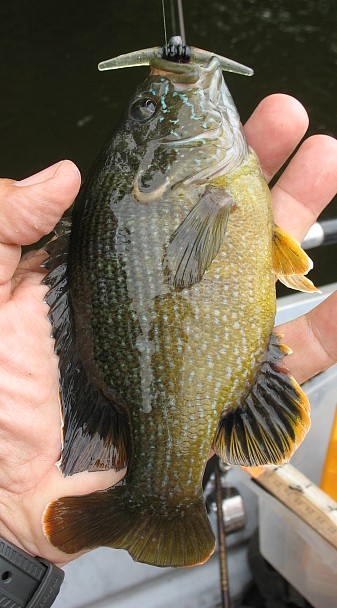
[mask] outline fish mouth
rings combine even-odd
[[[214,74],[217,70],[221,72],[220,67],[221,65],[219,60],[216,56],[212,56],[207,63],[202,66],[196,63],[176,63],[156,57],[150,60],[151,74],[154,75],[160,75],[168,78],[177,86],[177,90],[181,90],[185,87],[198,84],[198,85],[202,84],[200,81]]]
[[[173,64],[173,69],[171,62],[164,60],[158,60],[153,63],[159,66],[165,64],[165,69],[171,69],[170,73],[153,67],[153,74],[157,74],[164,75],[172,80],[175,86],[175,92],[183,95],[185,90],[189,90],[193,88],[209,89],[209,108],[207,111],[208,118],[211,118],[215,126],[206,130],[202,130],[198,133],[190,137],[183,137],[178,139],[174,139],[167,137],[161,139],[161,143],[168,147],[176,147],[180,148],[198,146],[221,139],[224,134],[223,120],[224,121],[223,113],[218,104],[211,100],[216,99],[221,86],[222,78],[219,61],[216,57],[212,57],[207,64],[203,66],[187,64]],[[182,71],[177,73],[180,80],[176,81],[177,67]]]

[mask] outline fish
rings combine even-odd
[[[132,97],[120,124],[105,143],[74,204],[71,219],[63,218],[56,229],[56,237],[47,246],[47,300],[59,366],[62,425],[62,451],[58,466],[65,477],[83,471],[120,470],[127,467],[125,478],[116,486],[86,495],[61,497],[47,505],[43,518],[44,534],[53,545],[68,554],[103,546],[127,550],[134,560],[162,567],[181,567],[204,563],[214,552],[215,538],[207,516],[202,490],[203,472],[211,449],[227,464],[247,466],[286,463],[310,427],[309,401],[282,361],[290,351],[273,330],[276,304],[275,279],[293,288],[311,292],[316,289],[306,275],[313,264],[297,242],[274,223],[270,193],[257,157],[245,139],[240,118],[221,71],[226,69],[248,74],[250,69],[207,51],[191,48],[189,60],[177,61],[177,44],[172,57],[163,57],[155,47],[103,63],[103,68],[148,64],[151,72]]]

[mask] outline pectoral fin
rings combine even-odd
[[[290,288],[305,292],[310,292],[319,291],[311,281],[304,276],[312,269],[313,263],[301,247],[297,241],[275,224],[273,236],[273,270],[279,280],[285,285]]]
[[[270,464],[282,464],[288,461],[304,437],[310,426],[309,407],[308,399],[298,384],[283,365],[281,359],[291,351],[279,341],[280,336],[272,334],[265,360],[261,365],[259,372],[252,387],[243,402],[223,413],[216,432],[214,449],[223,461],[229,464],[237,464],[245,466],[254,466]]]
[[[189,213],[171,237],[166,250],[163,261],[164,272],[170,285],[175,288],[184,288],[189,287],[201,280],[204,273],[219,252],[225,236],[229,214],[235,202],[231,194],[225,190],[208,186],[203,195]]]

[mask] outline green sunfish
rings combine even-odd
[[[48,245],[47,299],[59,362],[63,433],[62,455],[59,465],[64,475],[128,466],[124,482],[118,486],[84,496],[62,497],[48,505],[44,517],[44,532],[52,544],[68,554],[103,545],[127,550],[135,560],[159,566],[187,566],[205,562],[214,550],[214,536],[206,514],[202,491],[203,471],[211,448],[227,463],[247,466],[287,462],[310,426],[307,398],[281,361],[289,351],[273,331],[275,311],[275,277],[294,288],[310,292],[316,288],[304,276],[310,268],[310,260],[295,241],[273,223],[270,193],[255,154],[247,145],[235,106],[223,78],[219,59],[214,56],[204,61],[193,60],[181,66],[163,59],[150,58],[151,73],[132,97],[122,123],[103,147],[75,203],[71,221],[64,219],[56,230],[57,238]]]

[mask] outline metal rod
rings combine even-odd
[[[180,31],[180,35],[182,39],[182,46],[186,45],[186,40],[185,29],[183,11],[182,0],[177,0],[178,8],[179,27]]]
[[[308,232],[302,244],[303,248],[308,249],[315,247],[323,246],[337,243],[337,218],[332,219],[324,220],[314,223]]]
[[[225,530],[224,517],[222,501],[222,490],[221,473],[219,465],[219,461],[217,458],[215,468],[216,492],[217,518],[218,536],[219,554],[220,576],[221,602],[222,608],[231,608],[231,602],[229,588],[228,566],[227,559],[227,552]]]
[[[171,36],[175,36],[177,33],[176,17],[175,12],[175,0],[171,0],[170,4],[171,14]]]

